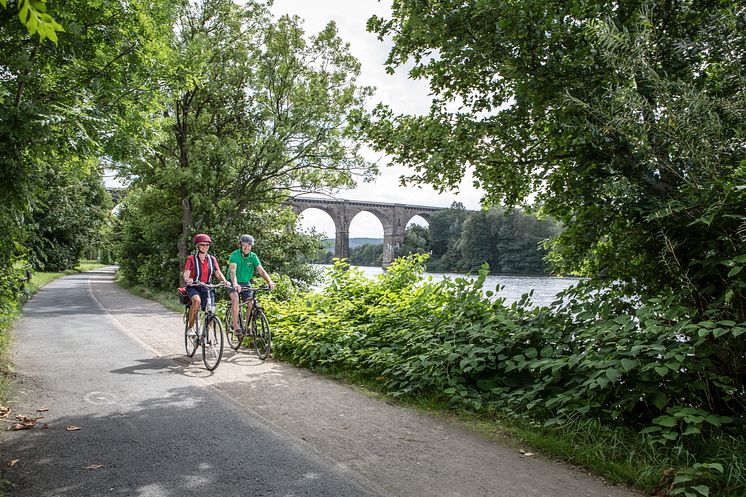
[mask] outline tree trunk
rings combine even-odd
[[[189,241],[193,215],[191,204],[187,195],[186,188],[182,187],[181,198],[182,196],[182,233],[178,245],[178,256],[180,277],[180,286],[184,284],[183,277],[183,271],[188,252]]]

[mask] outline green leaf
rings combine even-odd
[[[699,493],[704,496],[707,497],[709,496],[709,487],[705,485],[699,485],[690,487],[691,488]]]
[[[680,483],[684,483],[692,480],[692,476],[688,474],[677,474],[673,481],[673,485],[676,485]]]
[[[605,373],[610,382],[614,383],[615,382],[620,378],[621,374],[621,372],[617,369],[609,369]]]
[[[648,397],[653,404],[653,405],[662,410],[666,405],[668,401],[667,395],[660,391],[656,391],[651,394]]]
[[[730,330],[721,328],[715,328],[717,329],[713,330],[713,336],[716,338],[718,338],[728,333],[729,333]]]
[[[663,377],[667,375],[669,371],[669,368],[661,366],[657,366],[653,369],[662,377]]]
[[[677,421],[674,417],[665,415],[664,416],[660,416],[654,419],[653,418],[653,423],[661,426],[668,427],[673,427],[677,425]]]
[[[730,277],[736,276],[738,274],[742,271],[743,267],[744,266],[736,266],[730,270],[727,276]]]
[[[625,358],[620,361],[625,372],[633,369],[637,366],[639,362],[635,360]]]
[[[701,429],[695,426],[689,426],[683,433],[684,436],[687,436],[701,433]]]

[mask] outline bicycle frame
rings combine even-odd
[[[271,333],[267,319],[260,302],[257,298],[257,294],[262,291],[269,291],[269,286],[254,288],[247,287],[245,290],[251,291],[251,296],[239,303],[238,314],[238,321],[239,325],[244,331],[243,335],[238,334],[235,330],[237,328],[234,323],[232,312],[232,308],[227,308],[225,317],[226,331],[230,347],[235,350],[239,349],[245,338],[250,338],[253,343],[257,356],[261,359],[265,359],[269,354],[271,346]],[[251,313],[247,312],[243,309],[251,305]]]
[[[263,291],[269,291],[268,285],[263,287],[253,288],[246,288],[246,290],[252,291],[252,296],[241,302],[239,302],[239,320],[244,328],[244,329],[248,329],[251,319],[256,317],[258,310],[263,310],[257,296],[258,292]],[[251,313],[247,313],[245,321],[240,318],[244,317],[244,308],[248,307],[250,303],[253,303]]]
[[[201,344],[203,361],[207,370],[214,370],[219,364],[221,360],[224,346],[222,324],[215,311],[215,288],[226,288],[222,285],[213,285],[200,282],[188,286],[195,287],[203,287],[208,289],[207,300],[203,311],[201,305],[197,308],[194,323],[194,334],[190,335],[188,320],[193,302],[185,306],[184,320],[185,324],[185,345],[187,356],[192,357]]]

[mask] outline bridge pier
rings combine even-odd
[[[384,231],[382,266],[384,269],[391,265],[394,261],[400,255],[402,246],[404,245],[405,234],[404,230],[397,226],[392,226],[387,229],[385,226]]]
[[[349,258],[349,231],[341,231],[337,230],[335,234],[335,258]]]

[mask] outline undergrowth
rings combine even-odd
[[[512,432],[544,451],[593,469],[614,482],[631,484],[649,492],[689,497],[746,495],[743,466],[746,461],[746,442],[743,435],[745,398],[744,377],[746,324],[724,318],[716,307],[699,314],[678,304],[675,296],[663,295],[642,303],[597,289],[579,288],[564,293],[550,307],[535,307],[528,296],[509,306],[490,289],[481,288],[488,270],[485,266],[477,279],[458,278],[436,282],[422,282],[424,255],[398,260],[385,274],[372,281],[340,261],[332,268],[323,291],[299,295],[288,301],[266,301],[273,326],[275,356],[299,365],[340,375],[348,373],[380,387],[380,391],[397,399],[422,399],[471,416],[509,420]]]

